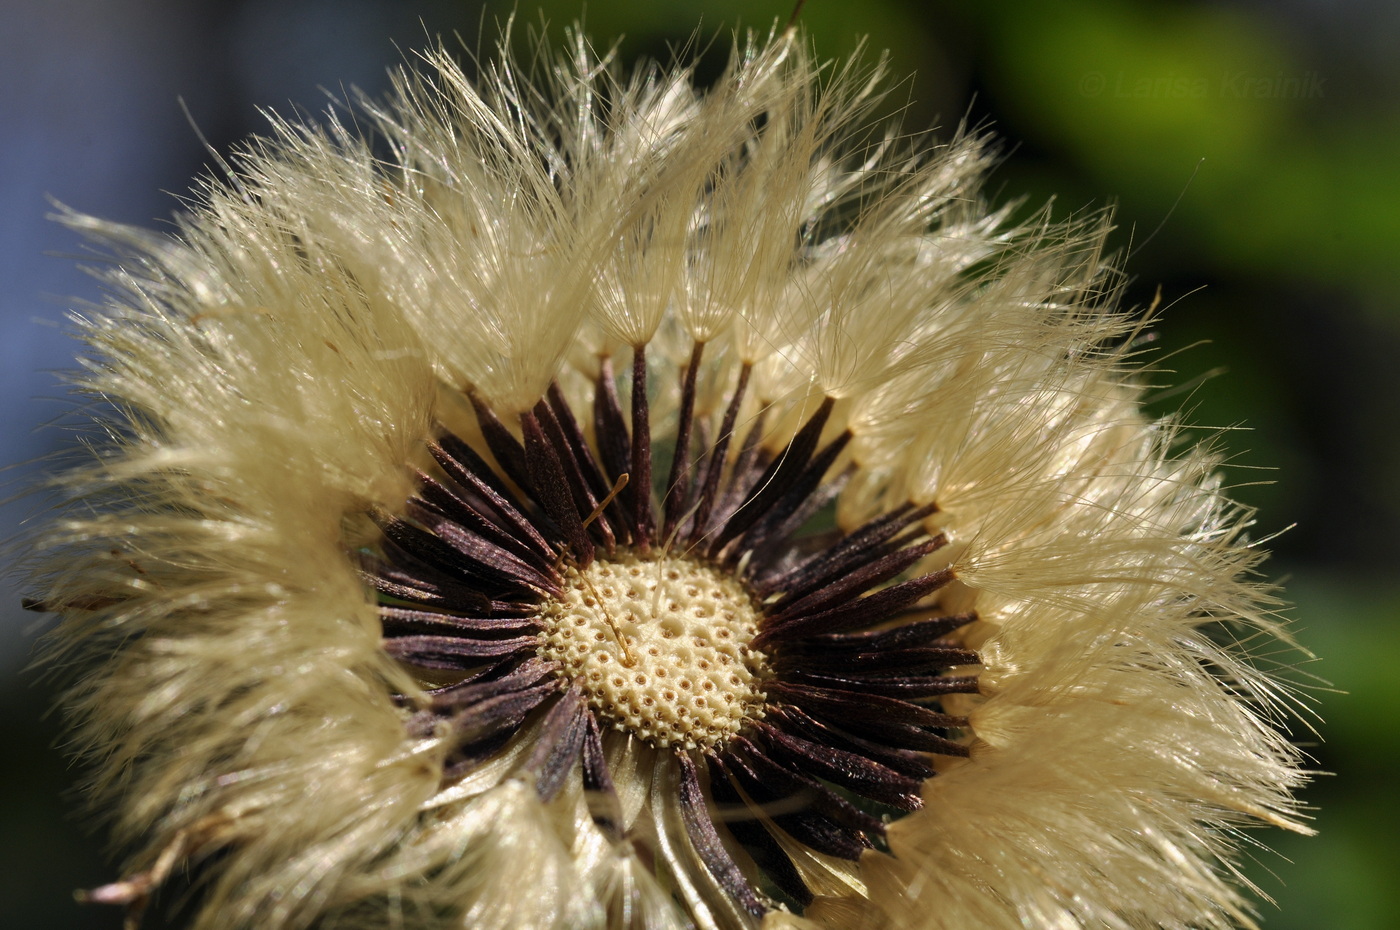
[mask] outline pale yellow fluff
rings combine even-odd
[[[924,789],[926,807],[890,827],[891,856],[872,851],[857,865],[791,849],[820,899],[803,918],[775,911],[765,927],[1218,928],[1249,924],[1250,907],[1230,871],[1239,827],[1260,822],[1293,826],[1299,755],[1271,726],[1279,688],[1217,633],[1272,631],[1249,572],[1261,557],[1243,534],[1249,518],[1220,493],[1213,458],[1142,415],[1126,340],[1143,322],[1118,311],[1104,217],[1014,225],[979,199],[989,144],[968,133],[925,151],[865,122],[880,69],[817,66],[790,32],[744,46],[715,87],[697,93],[684,67],[624,77],[580,40],[535,84],[506,56],[475,86],[442,50],[397,77],[393,96],[318,127],[283,121],[241,153],[225,178],[207,181],[171,236],[67,216],[118,255],[110,302],[75,319],[88,349],[77,383],[112,406],[93,430],[94,460],[60,479],[74,502],[34,538],[33,580],[43,602],[66,618],[49,648],[77,668],[68,701],[102,801],[140,871],[170,850],[195,859],[223,850],[196,927],[304,928],[329,915],[346,927],[734,927],[754,924],[710,884],[677,820],[675,773],[656,752],[609,733],[607,748],[625,822],[654,839],[678,884],[664,889],[630,847],[611,844],[593,824],[577,783],[546,806],[514,773],[527,738],[458,784],[440,789],[441,745],[409,739],[391,696],[420,687],[382,651],[373,597],[357,577],[350,553],[373,538],[372,508],[402,509],[436,420],[472,430],[458,392],[471,389],[506,415],[532,407],[553,380],[581,399],[604,350],[628,365],[633,347],[648,346],[657,434],[674,429],[676,383],[693,338],[708,344],[699,417],[717,417],[742,364],[755,366],[742,423],[770,403],[764,442],[779,449],[825,394],[838,400],[828,432],[850,429],[852,478],[836,505],[848,529],[902,500],[934,501],[950,546],[930,557],[958,574],[939,602],[980,616],[962,635],[983,657],[982,694],[961,698],[972,756],[948,761]],[[803,225],[840,215],[843,228],[797,261]],[[383,136],[376,150],[359,136],[365,125]]]

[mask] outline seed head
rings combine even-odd
[[[869,122],[880,69],[814,64],[792,30],[740,44],[716,84],[699,91],[684,64],[625,75],[578,40],[551,68],[523,69],[506,55],[474,86],[443,50],[397,75],[393,95],[317,125],[275,120],[162,236],[70,214],[64,219],[115,251],[108,304],[74,319],[88,350],[78,384],[113,405],[115,422],[93,423],[93,462],[60,478],[73,503],[33,538],[35,607],[62,615],[50,657],[75,672],[66,705],[118,840],[133,849],[126,877],[87,896],[134,909],[187,871],[196,879],[195,928],[418,927],[1230,927],[1250,922],[1231,864],[1238,828],[1259,821],[1293,828],[1299,755],[1271,725],[1282,690],[1235,643],[1275,630],[1249,572],[1262,556],[1243,534],[1249,516],[1222,494],[1213,457],[1142,413],[1132,345],[1145,320],[1119,310],[1106,217],[1015,222],[980,196],[990,143],[968,132],[936,146]]]

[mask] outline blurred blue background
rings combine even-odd
[[[1319,838],[1265,835],[1247,870],[1278,906],[1261,906],[1269,930],[1387,930],[1400,922],[1395,835],[1400,826],[1400,673],[1400,543],[1400,55],[1400,5],[1384,0],[961,2],[810,0],[802,19],[822,56],[845,54],[867,35],[870,49],[889,49],[907,126],[987,124],[1006,142],[992,193],[1037,203],[1054,195],[1061,216],[1108,203],[1117,205],[1117,246],[1130,253],[1128,302],[1145,308],[1160,289],[1166,312],[1156,331],[1161,353],[1159,412],[1185,407],[1202,427],[1230,427],[1228,477],[1240,499],[1261,509],[1256,536],[1282,531],[1265,573],[1287,583],[1300,641],[1323,658],[1315,664],[1294,656],[1296,679],[1326,679],[1309,698],[1323,721],[1296,731],[1327,775],[1308,790]],[[5,0],[0,3],[0,368],[7,403],[0,406],[7,493],[33,480],[37,461],[67,441],[63,429],[40,427],[72,408],[53,372],[70,366],[74,347],[63,334],[65,309],[99,292],[77,269],[78,239],[46,219],[50,198],[112,220],[156,226],[210,158],[200,136],[219,152],[264,126],[258,108],[320,110],[347,86],[382,92],[386,69],[431,36],[457,34],[473,49],[512,5],[425,0]],[[22,672],[38,629],[11,586],[0,592],[0,747],[0,923],[7,927],[118,928],[121,914],[72,904],[71,890],[112,880],[115,866],[80,814],[44,683]],[[741,23],[764,28],[790,12],[787,1],[693,0],[658,4],[597,0],[588,4],[587,29],[601,43],[623,35],[623,57],[668,57],[668,49]],[[520,2],[520,19],[560,27],[578,16],[579,4]],[[9,537],[37,504],[31,499],[0,508],[0,536]]]

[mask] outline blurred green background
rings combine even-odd
[[[1114,0],[927,4],[916,0],[810,1],[801,17],[821,56],[888,48],[898,104],[910,129],[967,122],[992,129],[1005,143],[991,191],[1001,199],[1054,200],[1060,216],[1113,203],[1129,274],[1128,303],[1146,308],[1161,293],[1158,412],[1186,408],[1190,423],[1229,430],[1227,475],[1239,499],[1260,509],[1255,536],[1277,534],[1266,576],[1286,583],[1299,641],[1321,659],[1286,656],[1315,716],[1294,729],[1324,775],[1306,793],[1319,837],[1261,834],[1246,869],[1274,904],[1260,909],[1269,930],[1384,930],[1400,924],[1400,886],[1392,841],[1400,825],[1400,673],[1400,580],[1400,301],[1400,5],[1380,0],[1197,3]],[[61,431],[35,429],[66,406],[48,368],[65,368],[73,350],[57,326],[69,298],[96,294],[67,258],[41,259],[41,252],[77,253],[77,241],[45,220],[47,194],[85,211],[149,226],[175,207],[159,190],[182,191],[209,160],[200,136],[218,151],[262,127],[258,107],[319,109],[344,86],[383,89],[385,69],[430,36],[456,33],[473,49],[512,5],[425,0],[10,0],[0,45],[0,314],[8,404],[0,415],[8,461],[30,461],[62,445]],[[4,758],[0,778],[0,924],[13,927],[118,928],[120,914],[74,906],[70,890],[111,880],[113,867],[79,815],[43,684],[20,672],[36,631],[7,588],[0,658]],[[586,28],[601,44],[620,36],[623,58],[668,58],[672,49],[743,24],[763,29],[789,14],[790,3],[692,0],[662,4],[597,0],[587,5]],[[519,3],[518,18],[531,25],[546,17],[555,33],[581,13],[577,2]],[[29,510],[13,502],[1,511],[6,536]],[[9,473],[19,486],[36,470],[24,464]],[[718,68],[726,42],[706,55]]]

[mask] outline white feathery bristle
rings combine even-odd
[[[1215,632],[1232,624],[1240,639],[1277,634],[1243,511],[1221,493],[1215,457],[1141,413],[1142,391],[1127,341],[1145,321],[1115,308],[1121,277],[1105,252],[1106,216],[1061,223],[984,203],[991,143],[967,131],[936,147],[872,123],[883,67],[819,65],[792,31],[735,44],[732,65],[702,93],[683,64],[626,74],[579,38],[533,78],[505,53],[473,84],[443,48],[396,74],[392,95],[315,126],[274,118],[271,136],[244,147],[225,176],[206,180],[169,237],[68,214],[63,219],[115,252],[108,303],[74,318],[86,351],[76,384],[113,407],[91,430],[92,462],[58,479],[73,502],[26,543],[40,603],[65,618],[49,649],[74,677],[67,704],[101,804],[111,806],[134,873],[151,878],[172,861],[204,863],[195,930],[235,927],[714,928],[1222,928],[1252,925],[1233,862],[1242,827],[1263,823],[1299,829],[1300,754],[1273,727],[1288,693]],[[888,826],[889,849],[848,860],[807,848],[758,805],[750,811],[816,898],[801,917],[779,906],[756,918],[710,868],[723,855],[759,874],[737,841],[708,850],[685,821],[677,756],[604,725],[602,747],[615,795],[571,777],[546,803],[525,763],[544,728],[534,717],[488,761],[458,778],[443,775],[456,745],[447,725],[412,734],[436,684],[391,658],[361,562],[379,541],[383,518],[405,513],[441,423],[485,449],[470,400],[489,406],[511,432],[555,383],[595,446],[594,385],[609,365],[624,386],[644,349],[653,446],[669,451],[685,415],[711,445],[741,382],[731,464],[756,423],[753,449],[777,457],[817,410],[829,414],[822,437],[850,442],[833,462],[836,525],[846,531],[907,502],[938,504],[922,525],[948,541],[916,567],[953,573],[932,607],[977,618],[948,641],[979,655],[977,694],[950,694],[942,709],[966,717],[967,758],[940,757],[920,810]],[[681,383],[697,342],[704,372],[688,400]]]

